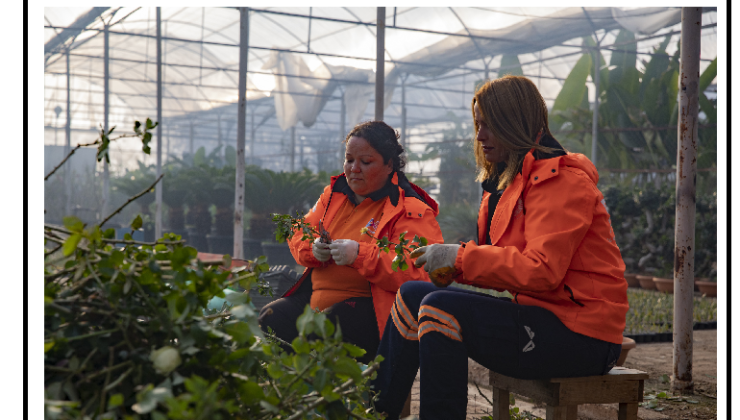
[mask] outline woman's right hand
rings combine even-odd
[[[312,246],[312,251],[315,258],[319,261],[323,263],[328,261],[332,258],[330,249],[328,244],[320,242],[320,238],[316,238]]]

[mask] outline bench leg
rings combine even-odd
[[[492,416],[493,420],[510,420],[509,411],[509,392],[503,389],[493,388],[493,399]]]
[[[546,420],[577,420],[577,405],[561,406],[549,406],[549,404],[546,408]]]
[[[638,407],[638,403],[619,403],[618,420],[637,420]]]

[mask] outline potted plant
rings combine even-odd
[[[641,287],[639,282],[637,278],[637,274],[631,273],[625,273],[624,276],[628,284],[628,287],[638,288]]]
[[[211,232],[212,222],[212,216],[209,210],[211,199],[212,183],[209,170],[206,165],[195,165],[195,166],[184,168],[181,173],[183,180],[189,187],[185,197],[185,201],[188,207],[185,221],[190,245],[203,252],[209,248],[206,239],[206,235]]]
[[[662,268],[654,274],[656,274],[653,278],[654,285],[657,290],[666,293],[674,293],[674,279],[672,275],[673,271],[674,270],[670,269]]]
[[[290,253],[287,243],[279,244],[274,241],[274,225],[271,214],[275,213],[284,214],[292,214],[297,211],[305,212],[318,198],[328,180],[325,173],[313,174],[307,169],[301,172],[276,172],[255,167],[249,167],[245,176],[245,206],[251,210],[252,214],[249,233],[251,239],[260,241],[264,252],[271,265],[281,264],[293,266],[296,262]]]
[[[209,167],[212,183],[211,196],[211,201],[216,207],[215,222],[211,232],[206,235],[209,252],[220,254],[233,254],[234,207],[235,191],[235,168],[231,166],[224,166],[220,168]]]
[[[642,288],[648,290],[656,290],[656,287],[653,279],[654,277],[655,276],[649,274],[645,275],[638,274],[636,277],[641,287]]]
[[[695,284],[698,288],[700,293],[708,297],[717,297],[717,281],[716,276],[705,279],[707,280],[695,280]]]
[[[163,187],[162,196],[162,200],[167,207],[167,221],[168,225],[166,230],[181,236],[183,240],[188,241],[188,234],[185,225],[185,213],[184,208],[189,187],[185,178],[180,175],[184,168],[177,166],[168,166],[165,170],[165,175],[161,182]]]

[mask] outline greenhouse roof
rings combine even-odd
[[[669,37],[666,53],[673,54],[680,38],[680,8],[601,8],[389,7],[385,9],[385,121],[396,128],[408,127],[408,141],[422,144],[435,138],[441,123],[469,119],[472,94],[478,81],[519,70],[536,82],[550,107],[578,58],[592,50],[585,46],[583,38],[598,39],[606,63],[614,51],[637,50],[639,67],[650,60],[655,47]],[[337,141],[357,122],[373,118],[376,57],[376,7],[262,7],[249,9],[247,109],[247,137],[256,130],[257,143],[284,142],[293,126],[308,147],[319,151],[319,143]],[[135,120],[157,116],[157,9],[137,7],[45,8],[45,144],[59,144],[55,131],[66,126],[68,75],[71,143],[88,141],[104,118],[106,31],[108,35],[110,124],[129,128]],[[240,12],[235,8],[161,8],[162,124],[166,131],[168,152],[176,155],[202,145],[208,149],[235,142],[240,33]],[[702,23],[702,71],[716,56],[716,10],[705,8]],[[625,28],[635,34],[636,42],[616,43],[617,32]],[[134,151],[135,144],[122,142],[120,148]],[[113,165],[130,166],[125,159],[117,162]]]

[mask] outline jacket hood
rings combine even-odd
[[[545,134],[540,140],[541,145],[555,149],[553,153],[549,154],[540,152],[532,148],[525,158],[525,162],[522,169],[527,168],[527,174],[531,168],[534,161],[549,159],[561,159],[561,162],[566,166],[579,169],[589,176],[594,184],[598,184],[599,176],[595,166],[584,154],[567,152],[558,141],[551,136]]]
[[[594,184],[598,184],[599,176],[595,165],[591,162],[589,158],[582,154],[578,153],[569,153],[562,158],[565,165],[571,167],[576,168],[581,170],[590,177]]]
[[[439,213],[439,207],[437,202],[424,190],[420,187],[410,182],[402,171],[397,171],[390,177],[389,182],[398,187],[390,190],[389,196],[393,205],[398,205],[399,194],[399,189],[403,190],[405,197],[412,197],[421,201],[431,209],[436,217]],[[330,185],[333,192],[344,192],[343,190],[349,189],[345,174],[343,173],[331,177]]]

